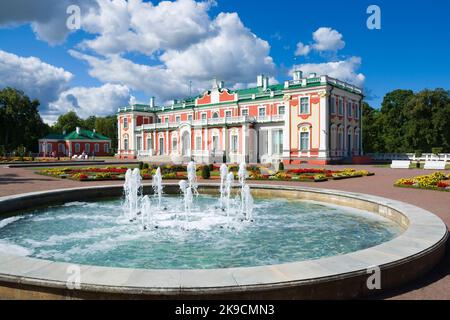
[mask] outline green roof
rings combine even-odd
[[[43,138],[43,139],[52,140],[64,140],[65,138],[65,136],[61,134],[48,134],[48,135]]]
[[[76,130],[69,134],[64,137],[64,140],[109,140],[111,139],[107,137],[95,132],[81,129],[78,134]]]

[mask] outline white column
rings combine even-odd
[[[133,146],[131,150],[132,150],[134,156],[138,155],[137,154],[137,147],[136,142],[137,144],[136,137],[136,132],[135,134],[136,126],[136,117],[134,114],[132,117],[132,122],[130,130],[130,133],[131,137],[130,137],[132,142],[132,146]]]
[[[165,154],[168,155],[169,155],[169,130],[166,131],[166,136],[165,143],[166,145],[165,150]]]
[[[157,140],[156,135],[156,130],[154,130],[153,133],[152,149],[152,153],[155,153],[155,155],[157,150],[156,146],[157,142],[156,138]]]
[[[272,129],[269,129],[268,132],[268,142],[267,140],[268,146],[268,155],[271,159],[273,155],[272,144]]]
[[[290,155],[291,143],[290,138],[291,134],[290,112],[291,112],[290,108],[290,104],[288,101],[285,105],[284,125],[283,132],[283,158],[288,159],[290,159]]]
[[[119,155],[120,157],[121,153],[121,140],[122,142],[121,128],[120,115],[118,118],[118,131],[117,148],[117,152]],[[71,144],[69,144],[69,152],[72,153],[71,147],[70,149]]]
[[[248,152],[248,137],[249,139],[248,125],[246,124],[245,123],[242,127],[242,161],[246,161],[247,156]]]
[[[323,93],[320,98],[320,120],[319,118],[320,123],[319,127],[320,132],[319,133],[320,139],[319,154],[319,158],[325,159],[329,158],[329,152],[328,137],[330,133],[329,130],[329,112],[328,93]]]

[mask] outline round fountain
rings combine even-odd
[[[164,183],[161,170],[157,168],[151,184],[142,184],[139,169],[127,171],[124,186],[102,186],[39,192],[0,198],[0,291],[11,297],[19,297],[134,298],[231,298],[235,299],[276,298],[351,298],[375,293],[366,284],[374,267],[381,269],[382,289],[392,288],[418,277],[432,268],[443,257],[447,235],[445,224],[433,214],[411,205],[388,199],[355,193],[300,187],[248,185],[246,163],[241,163],[236,174],[223,164],[220,169],[220,184],[198,184],[196,164],[192,161],[187,167],[187,179],[176,183]],[[67,287],[68,272],[75,267],[80,271],[80,287],[71,290]]]

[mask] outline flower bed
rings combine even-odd
[[[403,178],[396,181],[394,185],[398,187],[403,187],[432,190],[445,191],[450,192],[450,174],[445,175],[444,173],[440,172],[436,172],[431,174],[427,175],[418,176],[410,178]]]
[[[343,170],[311,169],[299,169],[276,172],[271,172],[265,167],[252,165],[247,168],[249,175],[248,180],[267,181],[288,181],[311,182],[321,182],[331,180],[337,180],[367,176],[374,175],[366,170],[345,169]],[[128,167],[94,167],[92,168],[60,168],[44,169],[37,172],[38,174],[65,179],[70,179],[80,181],[95,181],[124,180]],[[178,165],[174,166],[168,165],[160,166],[162,175],[164,180],[182,180],[187,178],[186,167]],[[143,180],[151,180],[156,171],[159,166],[154,165],[150,166],[146,165],[140,170]],[[220,166],[214,164],[211,168],[211,179],[216,180],[220,179]],[[229,170],[234,173],[235,177],[237,178],[238,167],[234,166],[229,166]],[[197,175],[200,179],[203,166],[198,166]]]

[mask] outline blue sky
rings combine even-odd
[[[369,104],[378,108],[385,93],[398,88],[420,90],[425,88],[450,87],[450,70],[449,1],[327,1],[311,1],[219,0],[205,4],[191,0],[179,0],[179,5],[153,0],[153,5],[134,10],[127,8],[125,0],[114,0],[118,6],[107,9],[107,0],[42,0],[48,5],[26,7],[30,0],[17,0],[17,5],[6,12],[0,3],[0,49],[0,87],[15,86],[42,101],[41,113],[48,122],[54,121],[59,114],[74,109],[83,116],[112,114],[119,105],[127,102],[132,94],[136,101],[146,102],[154,94],[160,103],[187,95],[189,79],[193,81],[195,89],[204,90],[209,84],[209,79],[215,77],[224,78],[228,86],[237,88],[251,85],[259,71],[271,75],[271,81],[284,81],[295,66],[308,70],[328,70],[330,63],[342,63],[335,72],[347,81],[365,87]],[[65,28],[64,8],[73,3],[80,5],[83,18],[82,29],[70,34]],[[368,30],[366,9],[371,3],[381,7],[381,30]],[[128,33],[127,16],[137,20],[142,30]],[[295,55],[299,41],[310,49],[307,54]],[[321,39],[312,35],[322,27]],[[117,32],[110,26],[115,24],[121,31]],[[140,5],[143,0],[132,0]]]

